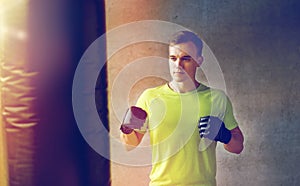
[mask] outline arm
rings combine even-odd
[[[143,133],[139,133],[139,132],[134,131],[129,134],[125,134],[121,132],[120,137],[120,138],[124,145],[126,150],[128,151],[132,150],[139,145],[142,140],[142,139],[144,135]]]
[[[242,133],[240,129],[238,128],[240,127],[237,127],[235,128],[231,130],[230,129],[231,134],[231,138],[229,142],[226,144],[224,144],[224,148],[228,151],[232,153],[240,154],[242,152],[244,145],[243,147],[244,138]]]

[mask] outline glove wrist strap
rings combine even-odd
[[[221,142],[225,144],[228,144],[232,137],[231,131],[227,129],[226,129],[223,134],[222,137],[223,137]]]

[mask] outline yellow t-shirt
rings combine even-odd
[[[197,127],[200,117],[211,115],[216,116],[223,120],[226,127],[230,130],[238,126],[233,114],[231,103],[223,91],[211,89],[201,84],[195,91],[184,93],[177,93],[173,91],[165,83],[165,85],[145,90],[139,98],[137,102],[136,106],[143,108],[148,114],[148,121],[143,128],[138,132],[144,132],[149,131],[152,151],[152,170],[150,176],[151,181],[149,185],[158,186],[189,186],[203,186],[201,185],[209,186],[216,185],[216,156],[215,152],[216,142],[210,142],[207,148],[199,150],[199,144],[202,139],[200,138]]]

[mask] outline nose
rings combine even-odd
[[[175,60],[175,64],[177,67],[181,67],[182,65],[182,60],[179,58],[177,58],[176,62]]]

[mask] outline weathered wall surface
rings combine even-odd
[[[233,155],[224,151],[221,145],[218,146],[218,170],[217,177],[218,185],[295,185],[300,182],[300,147],[299,143],[300,137],[300,114],[300,72],[300,23],[299,2],[295,0],[286,1],[268,0],[243,1],[189,0],[184,1],[174,0],[157,1],[131,0],[106,0],[106,13],[107,31],[127,23],[148,19],[162,20],[175,23],[196,31],[203,39],[214,53],[224,74],[227,93],[233,103],[236,117],[245,136],[245,148],[241,155]],[[135,60],[151,55],[162,56],[168,55],[165,46],[155,44],[150,46],[148,42],[130,46],[119,51],[108,61],[109,73],[109,85],[111,90],[114,81],[123,68]],[[112,177],[113,185],[147,185],[150,167],[133,167],[112,163]],[[148,78],[140,81],[133,86],[129,100],[125,100],[129,105],[134,103],[138,95],[143,89],[164,82],[155,78]],[[115,116],[112,107],[110,118],[112,133],[117,133],[119,121]],[[113,45],[108,39],[108,45]],[[144,69],[135,69],[139,72]]]

